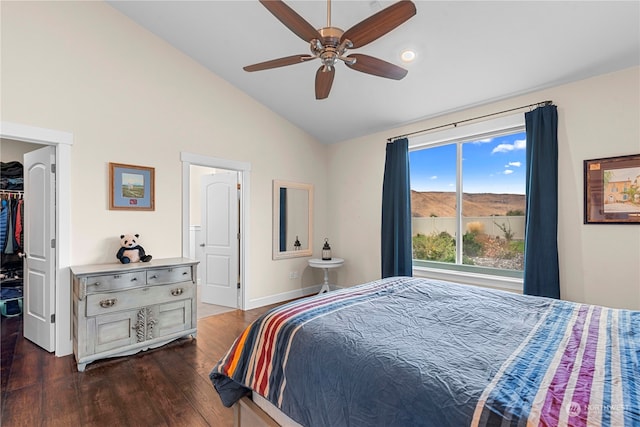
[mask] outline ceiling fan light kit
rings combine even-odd
[[[407,70],[383,60],[364,54],[347,54],[347,50],[361,47],[381,37],[400,25],[416,14],[415,4],[409,0],[399,1],[369,17],[345,31],[339,28],[331,26],[331,0],[327,1],[327,27],[316,29],[281,0],[260,0],[264,7],[296,35],[309,43],[311,55],[294,55],[246,66],[242,69],[249,72],[275,68],[304,62],[318,58],[322,64],[316,73],[315,87],[316,99],[326,99],[330,93],[334,77],[336,63],[341,60],[351,69],[376,76],[399,80],[406,76]]]

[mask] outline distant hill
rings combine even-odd
[[[503,194],[485,193],[475,194],[465,193],[463,197],[463,215],[473,217],[480,216],[505,215],[509,211],[520,210],[524,213],[525,207],[525,196],[516,194]],[[445,217],[451,217],[455,216],[455,192],[419,192],[411,190],[411,200],[412,216],[417,217],[428,217],[432,216]]]

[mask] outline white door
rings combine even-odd
[[[201,248],[202,260],[200,267],[202,273],[201,302],[237,308],[238,297],[239,269],[239,214],[238,181],[236,172],[229,172],[203,176],[202,181],[202,192],[201,203],[202,207],[201,228]]]
[[[53,317],[55,310],[55,251],[54,247],[55,227],[55,175],[51,167],[55,162],[55,146],[46,147],[24,154],[24,250],[26,254],[24,268],[24,296],[23,315],[24,337],[50,352],[55,350],[55,327]]]

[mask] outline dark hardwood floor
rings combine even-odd
[[[239,310],[213,316],[199,320],[197,338],[180,340],[157,349],[122,358],[107,359],[89,364],[83,373],[78,372],[73,355],[58,358],[22,337],[22,317],[1,318],[1,414],[0,425],[4,427],[21,426],[233,426],[233,411],[223,406],[208,377],[211,369],[245,327],[271,306],[244,312]]]

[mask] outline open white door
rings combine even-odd
[[[239,247],[239,218],[238,177],[236,172],[229,172],[203,176],[202,181],[202,193],[201,204],[202,208],[201,227],[202,242],[200,244],[203,259],[200,266],[202,275],[201,298],[202,302],[236,308],[238,303]]]
[[[50,352],[55,351],[55,327],[54,323],[55,301],[55,219],[55,174],[52,169],[55,162],[55,147],[47,146],[40,149],[24,154],[24,250],[26,254],[24,268],[24,298],[23,313],[24,337]]]

